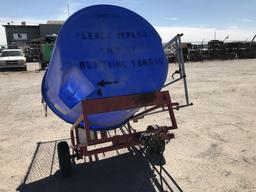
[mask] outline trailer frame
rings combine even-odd
[[[86,156],[90,156],[99,154],[114,150],[131,147],[141,144],[139,138],[143,133],[147,133],[158,134],[166,140],[174,139],[174,134],[169,132],[169,130],[177,129],[177,125],[175,117],[173,110],[174,106],[178,106],[178,103],[172,103],[171,98],[168,91],[160,91],[162,92],[157,92],[124,96],[119,96],[107,98],[86,100],[82,101],[82,105],[83,113],[77,120],[73,125],[70,130],[71,142],[71,147],[73,151],[73,155],[70,157],[76,157],[80,159]],[[107,131],[95,131],[90,129],[89,115],[100,113],[105,113],[114,111],[134,109],[135,108],[147,107],[151,106],[150,108],[134,115],[130,118],[126,124],[128,128],[128,132],[127,134],[111,136],[107,134]],[[132,127],[129,122],[132,121],[136,122],[146,114],[155,110],[159,108],[167,108],[170,117],[171,125],[169,126],[157,126],[157,128],[153,130],[148,130],[136,132]],[[79,133],[78,129],[80,124],[83,120],[84,124],[84,129],[86,138],[86,142],[82,144],[79,138]],[[112,145],[89,150],[89,146],[106,143],[112,142]]]

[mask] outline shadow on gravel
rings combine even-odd
[[[72,177],[66,178],[62,177],[58,169],[58,162],[55,148],[56,148],[57,141],[52,142],[38,143],[38,145],[27,173],[22,184],[17,189],[18,191],[23,192],[80,192],[84,191],[93,192],[120,192],[118,191],[127,192],[153,192],[162,191],[159,179],[158,171],[148,163],[148,161],[141,155],[130,152],[110,158],[97,161],[73,165],[73,173]],[[176,183],[170,175],[166,171],[167,175],[163,175],[165,191],[183,191],[181,190],[174,190]],[[174,185],[174,189],[170,187]],[[171,178],[169,181],[167,177]],[[174,181],[174,184],[170,183]],[[179,187],[175,189],[179,189]]]
[[[27,70],[26,66],[22,66],[20,67],[8,67],[0,68],[0,72],[4,72],[19,71],[27,71]]]

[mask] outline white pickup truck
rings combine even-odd
[[[17,49],[4,49],[0,54],[0,69],[5,68],[15,68],[26,69],[26,64],[25,66],[26,59],[22,51],[23,50]]]

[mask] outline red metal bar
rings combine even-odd
[[[88,115],[91,114],[109,112],[120,110],[125,110],[134,108],[138,108],[148,106],[158,105],[161,106],[165,105],[168,100],[169,95],[168,91],[164,91],[160,92],[151,93],[135,95],[122,96],[118,96],[109,98],[87,100],[83,100],[82,104],[83,109],[87,109],[82,111]]]
[[[96,149],[91,150],[87,150],[87,146],[83,145],[82,145],[77,146],[75,147],[80,149],[80,155],[88,156],[95,155],[97,154],[106,152],[119,149],[126,148],[140,144],[139,142],[140,141],[135,138],[133,138],[133,139],[129,141],[124,143],[120,142],[121,143],[116,143],[111,146],[104,147]],[[174,138],[174,134],[170,133],[172,134],[166,134],[162,135],[164,139],[169,140],[173,138]]]
[[[83,108],[84,119],[84,123],[85,133],[87,139],[88,145],[90,143],[91,139],[90,135],[90,131],[89,127],[90,125],[88,117],[89,114],[88,113],[89,110],[88,109],[84,110],[86,108]]]
[[[167,95],[168,105],[167,103],[169,114],[171,119],[172,125],[174,128],[177,128],[176,118],[175,117],[172,106],[171,98],[169,94],[169,92],[167,92],[168,97]]]
[[[128,143],[118,144],[106,147],[96,149],[85,152],[86,153],[81,152],[81,155],[89,156],[101,153],[105,153],[106,152],[115,150],[119,149],[126,148],[140,144],[137,142],[130,142],[132,143]]]
[[[102,139],[91,140],[88,144],[89,145],[95,145],[109,142],[118,141],[122,142],[133,140],[134,138],[138,138],[141,134],[145,132],[146,131],[141,131],[139,132],[134,132],[129,134],[121,135],[116,135],[112,137],[109,137]],[[149,133],[159,133],[164,132],[162,133],[167,133],[168,130],[175,129],[177,129],[172,126],[160,126],[159,129],[147,131]],[[79,148],[81,145],[80,146],[79,144],[75,146]]]

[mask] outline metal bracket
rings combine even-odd
[[[175,83],[180,80],[183,80],[184,92],[185,99],[186,103],[185,105],[178,106],[177,109],[193,105],[194,104],[189,101],[189,96],[187,82],[184,62],[183,53],[181,45],[181,37],[184,35],[182,34],[178,34],[173,38],[172,38],[169,42],[165,44],[164,49],[171,47],[173,48],[171,49],[175,49],[176,57],[179,69],[179,70],[176,71],[175,74],[179,74],[179,78],[175,79],[174,78],[174,73],[172,76],[173,80],[170,82],[166,83],[163,87],[163,88],[169,86],[174,83]]]

